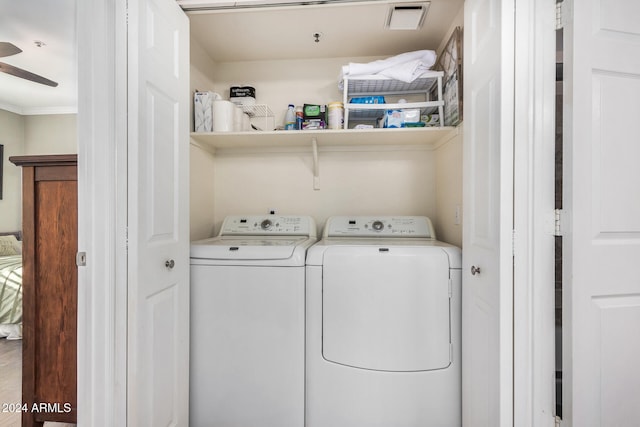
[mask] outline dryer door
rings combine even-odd
[[[446,368],[450,363],[450,319],[449,266],[448,257],[442,249],[430,247],[386,247],[368,246],[346,247],[334,246],[327,249],[324,256],[323,271],[323,357],[328,361],[360,368],[385,371],[422,371]]]

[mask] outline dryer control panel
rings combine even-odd
[[[435,239],[435,233],[433,227],[429,218],[422,216],[382,216],[378,217],[366,216],[356,216],[352,217],[342,216],[336,216],[328,218],[324,233],[324,237],[379,237],[402,238],[430,238]]]
[[[316,233],[315,221],[311,217],[305,216],[281,215],[247,215],[243,216],[229,216],[225,218],[219,236],[240,235],[291,235],[315,237]]]

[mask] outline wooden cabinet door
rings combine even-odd
[[[51,421],[75,423],[76,419],[77,289],[77,269],[75,261],[77,250],[77,177],[76,156],[37,156],[11,157],[11,161],[23,168],[23,380],[22,389],[24,410],[21,424],[26,427],[43,425],[44,421]]]

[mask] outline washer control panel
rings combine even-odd
[[[361,216],[348,217],[346,216],[335,216],[329,218],[325,227],[324,233],[324,237],[382,237],[403,238],[407,237],[418,238],[431,238],[435,239],[435,234],[433,227],[429,218],[422,216],[383,216],[379,217]]]
[[[305,216],[279,215],[247,215],[243,216],[229,216],[225,218],[219,236],[230,235],[298,235],[315,237],[316,233],[315,222],[311,217]]]

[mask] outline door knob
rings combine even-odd
[[[174,268],[175,264],[175,261],[172,259],[165,261],[165,267],[170,270]]]
[[[471,267],[471,274],[473,275],[480,274],[481,271],[480,267],[472,266]]]

